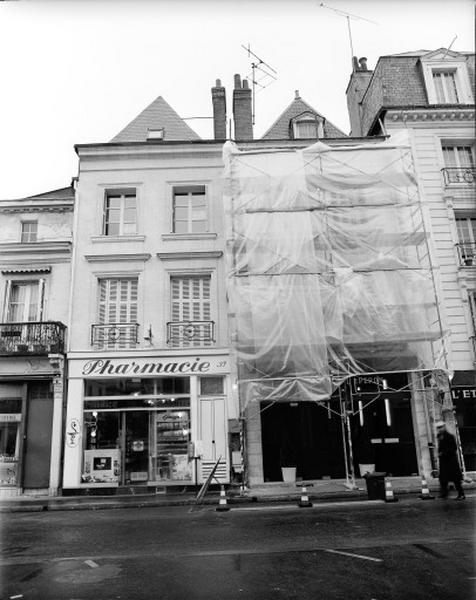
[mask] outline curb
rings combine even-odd
[[[42,501],[32,500],[30,505],[28,500],[18,502],[9,506],[0,506],[0,514],[26,512],[47,512],[70,511],[99,510],[114,510],[130,508],[156,508],[163,507],[213,505],[218,504],[219,497],[210,496],[197,505],[194,496],[186,498],[155,499],[137,498],[129,501],[128,498],[114,500],[93,501],[92,499],[79,502],[72,500],[46,500]],[[284,503],[282,504],[298,502],[300,495],[299,491],[291,494],[262,496],[255,495],[243,496],[228,496],[229,505],[247,504]],[[328,504],[345,501],[349,503],[368,498],[367,492],[361,491],[348,492],[349,495],[338,492],[334,494],[318,495],[309,494],[310,500]],[[402,489],[394,491],[397,496],[413,496],[417,497],[421,490],[417,489]]]

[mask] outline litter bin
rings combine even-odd
[[[385,477],[386,473],[382,472],[375,472],[371,473],[367,473],[363,476],[366,481],[367,492],[369,500],[385,500]]]

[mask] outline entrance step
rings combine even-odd
[[[117,489],[117,495],[149,495],[166,494],[166,488],[162,486],[151,486],[129,485],[130,486],[124,485],[126,486],[119,486]]]

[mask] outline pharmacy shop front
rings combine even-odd
[[[70,359],[64,457],[63,494],[83,488],[116,488],[136,486],[153,487],[195,485],[204,481],[216,463],[220,459],[215,475],[220,482],[229,483],[228,420],[234,418],[229,380],[229,359],[228,355],[180,356],[168,356]]]

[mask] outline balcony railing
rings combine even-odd
[[[460,243],[456,245],[458,250],[459,262],[461,266],[476,266],[476,243]]]
[[[138,342],[138,334],[139,324],[135,323],[110,323],[108,324],[93,324],[91,327],[91,345],[96,349],[127,349],[135,347]]]
[[[0,355],[44,355],[62,353],[64,352],[65,333],[66,328],[65,325],[59,322],[12,322],[0,324]]]
[[[466,185],[474,184],[476,180],[476,167],[447,167],[442,169],[445,185],[458,184],[468,184]]]
[[[214,344],[214,321],[187,321],[183,322],[167,322],[167,344],[173,347],[185,347],[208,346]]]

